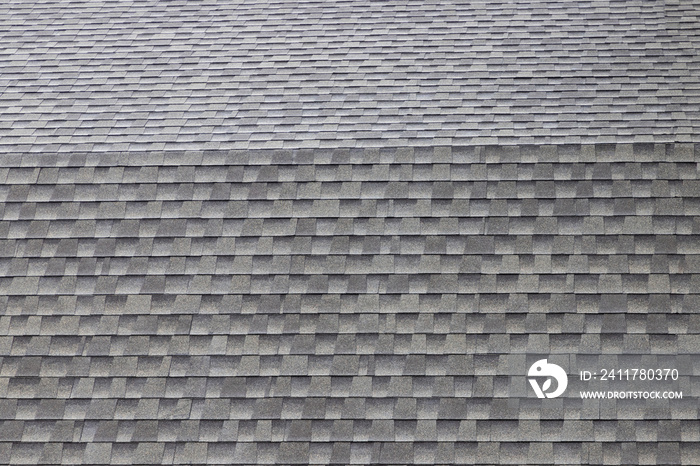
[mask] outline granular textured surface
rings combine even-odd
[[[336,1],[23,1],[0,4],[0,464],[244,464],[557,464],[700,464],[700,25],[699,1]],[[568,388],[558,398],[538,399],[528,370],[544,358],[568,373]],[[601,370],[676,369],[677,380],[601,381]],[[682,391],[682,398],[585,398],[586,390]],[[583,380],[582,371],[597,371],[597,379]]]
[[[589,146],[453,147],[348,150],[36,154],[2,158],[1,286],[0,450],[12,463],[215,464],[400,464],[421,463],[608,464],[667,461],[692,465],[698,460],[697,355],[700,338],[700,210],[699,147],[688,143]],[[682,400],[583,400],[577,396],[582,384],[571,376],[568,394],[556,400],[538,400],[528,390],[525,368],[546,355],[576,375],[579,367],[674,367],[681,373]]]
[[[276,0],[126,1],[94,2],[70,0],[58,2],[24,1],[0,5],[0,67],[0,150],[123,150],[363,147],[446,144],[516,144],[650,142],[700,142],[700,2],[696,0],[656,0],[370,1],[364,0],[318,1]]]

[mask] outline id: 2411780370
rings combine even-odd
[[[585,381],[593,379],[600,380],[673,380],[678,380],[679,374],[677,369],[640,369],[634,368],[632,369],[601,369],[600,372],[580,371],[580,379]]]

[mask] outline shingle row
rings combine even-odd
[[[188,294],[183,287],[175,294],[152,294],[146,293],[116,294],[112,287],[103,293],[95,293],[94,282],[88,282],[83,294],[75,292],[63,295],[49,293],[42,295],[19,293],[0,297],[0,308],[6,314],[68,314],[79,312],[90,314],[188,314],[197,310],[214,314],[224,308],[232,312],[276,314],[282,309],[313,312],[317,309],[333,309],[339,312],[363,312],[370,309],[385,313],[413,312],[408,310],[437,308],[454,312],[511,313],[526,312],[633,313],[691,313],[700,306],[700,298],[695,294],[682,293],[582,293],[574,296],[569,293],[547,293],[536,291],[529,293],[516,292],[469,294],[443,293],[438,294],[404,293],[383,294],[371,293],[296,294],[287,292],[260,294],[233,294],[224,290],[219,293],[201,295],[211,289],[203,288]]]
[[[212,274],[212,268],[215,275],[278,275],[284,273],[294,275],[355,275],[367,273],[367,267],[371,268],[371,274],[393,273],[398,274],[414,274],[427,273],[501,275],[508,276],[529,275],[571,275],[575,279],[582,274],[594,276],[612,276],[643,275],[673,274],[670,279],[694,279],[693,275],[700,272],[700,259],[699,255],[653,254],[533,254],[414,254],[410,255],[384,254],[379,255],[366,251],[356,251],[350,254],[272,255],[249,255],[245,254],[185,257],[148,256],[128,257],[52,257],[0,258],[0,273],[6,277],[36,276],[43,277],[70,275],[81,276],[104,275],[125,276],[136,275],[147,276]]]
[[[184,425],[210,424],[214,421],[249,424],[275,423],[287,427],[295,420],[315,421],[323,426],[323,420],[343,420],[346,427],[382,421],[384,425],[439,424],[451,425],[476,421],[485,426],[511,425],[510,432],[492,433],[477,440],[486,441],[493,439],[518,441],[517,421],[530,420],[529,428],[546,428],[548,423],[598,426],[614,432],[624,426],[625,431],[646,418],[653,424],[686,425],[686,436],[681,438],[678,428],[665,439],[680,441],[697,441],[697,426],[693,437],[693,418],[697,416],[697,407],[690,402],[681,400],[582,400],[578,398],[563,398],[542,410],[540,401],[528,399],[511,400],[507,380],[485,376],[461,381],[461,393],[417,397],[403,396],[351,397],[291,396],[199,398],[189,390],[180,390],[187,398],[179,401],[175,392],[168,398],[84,398],[54,399],[48,402],[26,399],[3,399],[6,430],[10,441],[18,441],[11,429],[18,424],[39,424],[43,421],[52,421],[56,424],[82,421],[93,429],[119,425],[128,430],[134,423],[158,425],[160,421],[181,420]],[[395,440],[401,442],[433,440],[420,434],[411,439],[405,431],[405,438]],[[534,434],[523,436],[523,443],[550,440]],[[582,437],[568,433],[555,439],[563,441],[577,441]],[[334,441],[368,440],[354,437],[349,432]],[[321,440],[316,434],[313,439],[309,434],[289,440]],[[240,441],[249,442],[255,440],[244,434]],[[129,435],[119,441],[139,441]],[[262,434],[259,442],[270,441]],[[221,386],[220,380],[214,379],[213,384]],[[654,437],[653,432],[639,437]],[[616,441],[613,434],[607,441]],[[140,441],[155,440],[147,437]]]
[[[275,300],[270,297],[258,300],[269,305],[267,313],[241,312],[227,307],[235,301],[218,299],[231,313],[156,313],[139,315],[121,314],[70,315],[58,313],[35,315],[12,313],[0,316],[0,328],[4,334],[0,343],[7,356],[19,348],[36,351],[62,352],[65,345],[77,351],[90,343],[85,337],[100,337],[96,341],[101,342],[135,336],[154,337],[155,341],[209,347],[216,344],[216,355],[230,345],[237,347],[246,341],[269,345],[282,335],[287,335],[285,344],[299,344],[305,348],[313,343],[315,334],[323,334],[325,339],[339,338],[352,347],[354,339],[338,335],[356,335],[367,340],[359,345],[379,344],[377,338],[390,343],[396,335],[417,334],[417,341],[427,340],[447,345],[446,335],[461,334],[457,341],[464,342],[465,335],[482,334],[477,344],[491,340],[491,333],[496,342],[505,335],[549,335],[558,342],[561,334],[580,339],[582,334],[595,339],[600,333],[629,334],[630,338],[646,334],[670,334],[670,342],[680,338],[687,342],[694,340],[700,324],[700,317],[696,314],[658,312],[621,314],[586,314],[571,312],[518,312],[489,314],[430,308],[428,303],[417,303],[398,313],[377,312],[341,313],[331,307],[312,313],[284,312],[273,313]],[[523,339],[517,336],[517,342],[546,342],[548,338]],[[144,346],[139,354],[150,354],[150,346]],[[58,298],[41,298],[48,303],[58,303]],[[35,336],[38,347],[26,346]],[[278,298],[277,305],[293,305]],[[293,296],[285,297],[286,301],[292,301]],[[168,297],[160,297],[164,303]]]
[[[39,181],[38,173],[27,168],[67,168],[63,173],[78,177],[75,182],[90,182],[93,176],[119,177],[119,181],[129,181],[129,177],[141,173],[155,181],[153,167],[162,167],[162,176],[176,176],[191,177],[201,174],[214,177],[222,176],[219,170],[212,171],[211,166],[229,166],[234,173],[248,172],[268,176],[298,167],[297,172],[303,173],[328,170],[327,165],[378,165],[411,164],[420,167],[424,164],[474,164],[477,169],[483,164],[492,169],[498,169],[500,165],[518,163],[521,167],[548,169],[548,163],[586,167],[593,163],[606,170],[610,168],[620,169],[623,163],[635,163],[673,167],[674,163],[697,163],[698,143],[625,143],[619,142],[588,144],[561,144],[473,145],[465,146],[441,144],[428,139],[423,145],[394,145],[381,148],[364,148],[360,147],[311,149],[267,150],[213,150],[200,147],[192,150],[104,151],[73,151],[65,153],[46,150],[36,151],[12,151],[0,157],[1,174],[11,168],[13,173],[28,173]],[[51,178],[57,176],[55,171],[47,170],[44,176]]]
[[[235,441],[238,434],[242,443],[248,443],[256,432],[267,441],[304,441],[302,435],[314,442],[331,440],[364,442],[396,440],[402,442],[413,440],[420,442],[447,442],[464,441],[454,436],[475,435],[497,442],[507,442],[519,437],[549,442],[570,436],[574,442],[586,441],[613,442],[619,438],[629,442],[667,442],[672,440],[674,434],[681,433],[690,440],[697,437],[697,429],[689,420],[630,420],[614,425],[611,421],[571,420],[558,421],[525,419],[520,421],[502,420],[487,421],[470,419],[465,421],[422,419],[414,421],[381,419],[375,420],[348,420],[344,419],[314,420],[241,420],[209,420],[195,421],[181,420],[176,417],[171,420],[126,420],[122,418],[97,429],[93,422],[68,420],[58,425],[50,421],[8,421],[6,429],[14,440],[22,439],[28,442],[71,442],[74,429],[78,430],[82,442],[128,442],[132,435],[135,442],[173,442],[177,441],[224,442]],[[57,428],[53,436],[49,427]]]
[[[578,183],[585,181],[604,184],[615,179],[644,186],[645,181],[670,181],[692,180],[698,164],[694,162],[625,162],[613,163],[603,162],[581,163],[556,162],[526,163],[515,162],[500,164],[412,163],[390,163],[303,165],[299,164],[246,166],[237,165],[181,166],[116,167],[112,169],[65,167],[36,168],[22,167],[0,169],[0,178],[5,196],[9,192],[63,195],[74,193],[80,197],[89,193],[100,196],[122,194],[139,189],[158,189],[157,194],[180,184],[194,184],[199,191],[221,185],[230,186],[232,196],[250,184],[260,184],[273,194],[278,191],[291,190],[298,186],[303,189],[313,189],[320,185],[322,190],[333,192],[335,186],[360,186],[364,183],[397,185],[401,183],[450,182],[489,182],[494,184],[509,182],[553,182],[557,184]]]
[[[0,452],[14,464],[56,464],[62,461],[71,464],[87,461],[91,464],[130,464],[134,465],[171,464],[203,465],[208,464],[308,464],[316,465],[381,464],[471,464],[485,465],[508,464],[675,464],[693,465],[698,449],[692,442],[654,441],[601,442],[589,441],[562,442],[550,441],[532,444],[503,441],[426,441],[413,443],[374,441],[368,439],[360,441],[317,442],[299,441],[276,441],[256,443],[227,441],[215,442],[94,442],[63,442],[0,443]]]
[[[7,239],[1,242],[5,257],[47,256],[40,251],[54,251],[55,257],[66,257],[66,251],[74,251],[70,255],[85,256],[123,255],[124,251],[131,250],[134,256],[147,254],[164,255],[158,250],[168,250],[172,256],[237,255],[263,255],[366,254],[515,254],[596,254],[607,253],[628,254],[682,254],[693,255],[698,252],[695,239],[698,229],[697,217],[680,218],[669,216],[610,216],[533,217],[410,217],[326,219],[313,219],[309,222],[293,219],[247,219],[229,223],[225,229],[215,220],[208,222],[197,219],[128,221],[6,221],[0,224]]]
[[[356,256],[380,254],[397,255],[399,260],[409,260],[416,255],[464,255],[462,259],[446,258],[453,270],[479,271],[478,256],[522,255],[527,256],[550,254],[561,255],[624,255],[633,256],[622,260],[647,270],[645,255],[658,254],[654,262],[664,269],[667,262],[681,261],[692,267],[696,260],[697,246],[695,234],[674,234],[672,230],[659,235],[622,233],[607,235],[525,235],[509,234],[484,235],[467,231],[450,235],[422,236],[420,230],[407,233],[398,230],[388,238],[377,235],[364,235],[272,236],[256,236],[253,231],[249,237],[144,237],[101,238],[9,239],[0,242],[0,250],[4,258],[18,258],[18,264],[24,264],[20,258],[67,258],[172,257],[176,267],[186,257],[195,262],[206,256],[222,256],[221,264],[231,263],[227,256],[240,255],[239,265],[247,268],[253,257],[279,255],[286,260],[304,261],[293,263],[298,273],[306,269],[305,260],[318,261],[313,256],[343,254],[349,256]],[[570,262],[572,274],[577,272],[580,262],[574,259]],[[519,273],[521,264],[513,264],[506,272]],[[521,267],[528,268],[526,261]],[[114,266],[120,266],[118,259]],[[209,273],[217,273],[214,268]]]
[[[678,333],[688,329],[689,325],[667,326],[665,321],[651,317],[626,324],[619,314],[608,314],[593,322],[585,321],[579,329],[565,328],[548,333],[538,332],[526,333],[524,329],[536,326],[541,320],[537,314],[529,321],[521,315],[509,314],[507,319],[471,322],[468,316],[465,333],[459,333],[459,325],[454,325],[448,332],[426,328],[409,331],[410,326],[380,325],[386,334],[364,330],[351,335],[348,327],[337,333],[308,326],[294,333],[294,319],[285,319],[285,331],[273,328],[267,334],[251,325],[236,328],[226,319],[220,319],[220,326],[212,326],[211,335],[156,335],[119,328],[120,335],[87,335],[81,331],[73,335],[54,335],[46,318],[39,320],[43,334],[34,336],[32,326],[14,323],[8,336],[1,337],[0,344],[6,355],[0,358],[0,375],[21,377],[31,375],[55,376],[81,373],[91,365],[90,357],[109,356],[118,367],[118,357],[125,356],[133,363],[136,355],[145,366],[151,355],[165,373],[156,374],[163,377],[183,363],[182,357],[201,356],[204,363],[199,375],[236,375],[236,367],[243,362],[235,356],[259,356],[257,365],[277,367],[282,375],[299,375],[288,371],[313,363],[337,365],[343,361],[356,369],[366,354],[376,358],[377,364],[385,359],[415,363],[419,361],[448,359],[434,356],[456,355],[461,357],[463,367],[472,367],[473,361],[480,353],[497,355],[491,362],[492,366],[510,361],[524,363],[516,355],[536,353],[567,354],[577,350],[587,354],[599,349],[610,355],[614,349],[635,357],[614,356],[615,364],[635,367],[639,365],[639,355],[693,355],[700,338],[694,333]],[[548,325],[561,325],[571,314],[544,319]],[[77,351],[86,357],[83,365],[73,358]],[[656,364],[655,357],[649,356],[646,365]],[[249,328],[252,334],[241,337],[242,330]],[[207,367],[210,362],[217,370],[210,374]],[[511,369],[510,375],[518,375],[521,370]],[[25,363],[33,369],[21,370]],[[482,332],[488,332],[487,336],[475,337]],[[200,323],[198,331],[206,327]],[[18,334],[24,328],[28,332]],[[685,358],[679,357],[677,363]]]
[[[514,274],[484,275],[477,273],[388,273],[331,274],[315,274],[205,275],[99,275],[17,276],[0,278],[0,291],[4,296],[165,294],[172,295],[241,295],[312,294],[348,295],[359,294],[398,295],[409,294],[498,295],[510,297],[538,293],[571,295],[585,299],[585,295],[617,295],[622,300],[634,299],[634,295],[664,294],[679,295],[690,302],[699,298],[696,292],[700,286],[700,274],[572,274]]]
[[[187,207],[206,217],[230,211],[229,216],[246,214],[246,204],[251,203],[251,216],[258,217],[262,215],[254,210],[258,207],[269,216],[280,216],[279,208],[286,208],[286,216],[298,216],[303,209],[310,207],[331,209],[333,216],[339,216],[338,204],[350,206],[361,205],[364,200],[407,202],[416,200],[457,201],[465,205],[464,199],[506,199],[510,200],[541,199],[545,201],[556,199],[603,199],[620,198],[619,203],[651,197],[663,198],[687,196],[686,203],[693,203],[700,194],[700,181],[695,179],[682,179],[614,180],[609,179],[568,181],[561,180],[513,181],[434,181],[430,180],[404,181],[320,182],[195,183],[83,184],[41,185],[6,185],[0,192],[0,200],[10,204],[4,208],[11,215],[22,208],[40,210],[40,215],[48,215],[47,207],[57,207],[76,210],[75,202],[84,202],[86,210],[112,209],[119,213],[127,207],[154,210],[166,217],[174,207]],[[128,212],[121,215],[132,217],[139,212]],[[188,201],[185,205],[167,204]],[[83,218],[88,217],[90,213],[84,213]]]

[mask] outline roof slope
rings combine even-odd
[[[699,145],[613,145],[263,151],[31,154],[1,158],[0,287],[0,452],[13,463],[166,464],[622,464],[650,463],[697,464],[697,359],[700,340],[700,210]],[[683,400],[581,400],[578,390],[614,388],[612,384],[580,382],[575,373],[606,368],[677,368],[682,378],[645,388],[683,390]],[[539,400],[530,393],[524,376],[529,365],[545,357],[571,373],[568,391],[558,400]]]
[[[29,0],[0,4],[0,464],[700,464],[697,403],[700,347],[700,29],[698,0],[399,2],[131,1]],[[570,388],[558,399],[537,400],[525,379],[528,367],[544,357],[568,371]],[[677,368],[680,380],[645,384],[579,380],[579,370]],[[684,399],[581,399],[580,389],[683,390]]]
[[[431,143],[463,145],[539,143],[648,142],[700,142],[700,60],[698,34],[699,1],[628,0],[400,1],[166,1],[128,1],[92,2],[71,0],[58,2],[11,2],[0,5],[0,43],[7,44],[0,58],[0,151],[28,150],[227,149],[426,145]]]

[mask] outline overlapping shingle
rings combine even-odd
[[[233,5],[218,1],[197,3],[139,0],[91,6],[80,2],[56,4],[50,2],[8,3],[3,10],[3,42],[9,44],[2,56],[1,152],[100,150],[135,151],[169,149],[348,148],[373,146],[486,144],[664,142],[697,142],[699,99],[697,2],[629,1],[399,2],[342,1],[338,2],[247,1]]]
[[[0,7],[0,290],[0,459],[18,464],[699,464],[697,423],[700,262],[699,226],[700,40],[697,0],[610,1],[386,2],[352,0],[337,2],[243,1],[83,3],[71,2],[12,2]],[[578,390],[608,388],[601,380],[586,384],[574,375],[589,368],[678,368],[683,400],[582,399]],[[568,369],[570,388],[562,398],[540,401],[529,392],[526,369],[544,356]]]
[[[35,155],[32,164],[6,159],[1,275],[0,399],[4,421],[0,434],[11,464],[46,462],[236,464],[280,462],[287,464],[452,462],[486,464],[564,464],[648,461],[693,462],[697,411],[688,400],[697,395],[697,264],[696,220],[697,146],[638,144],[629,146],[451,147],[351,151],[225,152],[192,153],[171,166],[166,153],[141,160],[118,156],[106,171],[80,156],[55,169],[57,158]],[[571,394],[545,403],[529,396],[524,370],[545,355],[575,372],[587,367],[678,367],[686,400],[586,400],[575,397],[583,382],[570,378]]]

